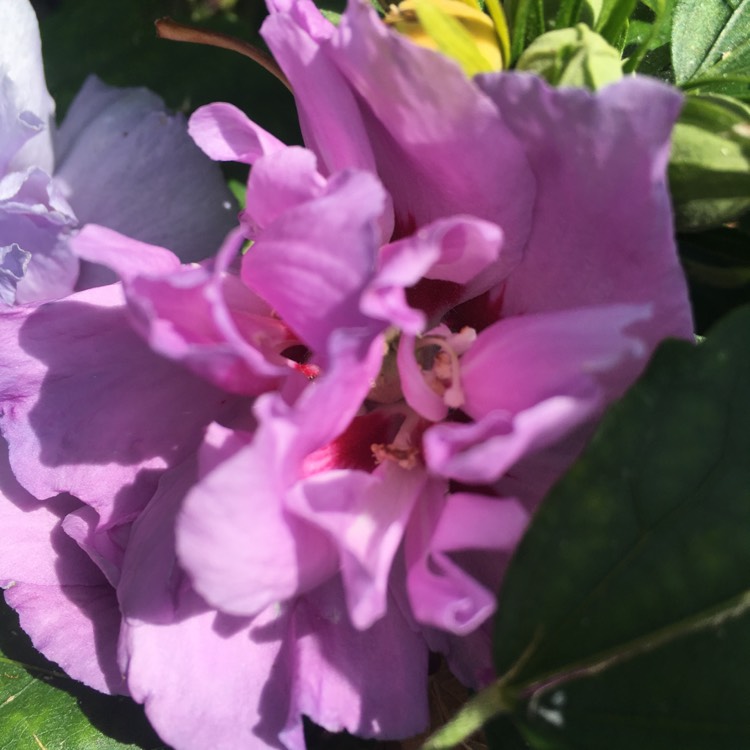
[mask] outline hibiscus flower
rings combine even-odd
[[[455,63],[394,33],[364,3],[352,2],[337,28],[303,0],[273,7],[263,33],[296,94],[307,148],[285,145],[227,104],[210,105],[192,116],[190,133],[209,156],[252,164],[245,212],[214,260],[185,265],[169,250],[90,224],[72,242],[79,258],[115,269],[122,282],[4,315],[0,379],[0,425],[9,444],[0,517],[34,554],[0,551],[0,578],[34,643],[78,680],[143,702],[156,731],[174,748],[304,747],[303,716],[330,730],[381,738],[404,738],[426,729],[428,655],[438,651],[465,685],[477,688],[491,678],[489,624],[505,565],[539,501],[579,453],[602,411],[632,383],[664,336],[691,336],[690,308],[675,251],[665,167],[680,95],[658,82],[633,77],[598,92],[554,89],[532,76],[501,72],[468,79]]]

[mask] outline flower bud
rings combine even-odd
[[[575,27],[552,31],[537,38],[523,53],[518,61],[517,69],[536,73],[554,86],[570,86],[583,87],[596,90],[623,77],[620,56],[617,50],[609,45],[602,37],[583,24],[579,24]]]

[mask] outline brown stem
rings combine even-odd
[[[223,33],[196,28],[179,23],[168,17],[164,17],[155,21],[157,34],[160,38],[174,41],[194,43],[217,47],[237,52],[251,59],[263,67],[277,78],[292,92],[292,88],[289,81],[273,58],[262,50],[245,41]]]

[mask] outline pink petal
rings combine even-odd
[[[93,224],[87,224],[70,242],[70,247],[77,256],[88,261],[105,265],[113,270],[124,280],[129,280],[138,275],[146,275],[165,274],[180,267],[180,259],[167,249],[133,239],[111,229]]]
[[[568,310],[558,312],[505,318],[481,332],[474,343],[461,359],[461,381],[465,397],[464,411],[477,420],[496,409],[515,414],[544,400],[559,395],[573,395],[600,387],[608,400],[618,398],[645,366],[647,347],[640,338],[629,333],[635,324],[650,318],[651,308],[645,305],[603,305],[598,307]]]
[[[247,208],[243,215],[243,219],[247,220],[252,228],[252,237],[259,230],[271,224],[286,211],[318,197],[325,192],[326,180],[318,173],[315,155],[310,151],[297,147],[290,147],[265,156],[254,165],[248,182],[246,199]]]
[[[283,376],[290,372],[287,362],[279,353],[294,342],[287,328],[273,315],[270,307],[244,286],[236,276],[226,271],[238,252],[243,239],[240,230],[230,233],[211,268],[180,265],[179,260],[166,250],[135,241],[104,228],[88,225],[72,241],[73,250],[86,259],[102,263],[114,269],[125,281],[126,298],[133,314],[135,326],[156,352],[184,364],[219,387],[234,393],[253,395],[269,389]]]
[[[387,588],[393,559],[401,542],[406,524],[426,480],[426,475],[418,469],[405,470],[389,462],[371,474],[352,471],[329,472],[311,477],[296,487],[289,503],[295,512],[330,534],[338,549],[350,618],[357,629],[365,630],[386,614]]]
[[[198,108],[190,118],[188,131],[195,142],[211,159],[222,161],[236,161],[248,164],[252,164],[263,155],[271,154],[286,147],[283,143],[248,119],[246,115],[233,105],[225,103],[214,103]]]
[[[534,197],[533,179],[518,139],[498,117],[492,105],[451,59],[418,46],[387,28],[366,3],[351,3],[331,39],[322,46],[359,98],[365,124],[375,155],[378,175],[394,199],[400,236],[439,217],[465,213],[497,223],[503,229],[508,250],[516,253],[526,240]]]
[[[253,615],[275,602],[282,601],[311,588],[335,572],[336,554],[325,536],[314,527],[287,512],[283,505],[286,481],[273,468],[276,463],[273,439],[266,439],[269,431],[262,431],[250,445],[243,445],[240,436],[213,425],[207,436],[208,449],[213,451],[212,461],[216,460],[215,451],[222,450],[224,458],[211,472],[203,476],[187,495],[178,526],[177,549],[181,562],[191,574],[197,591],[221,610],[236,615]]]
[[[273,13],[264,22],[262,33],[278,62],[289,79],[295,92],[301,127],[306,143],[320,158],[323,171],[329,174],[348,167],[353,167],[375,171],[372,152],[356,99],[334,64],[320,49],[319,40],[309,34],[309,16],[320,15],[316,9],[310,7],[306,15],[300,10],[307,4],[296,2],[289,12]]]
[[[426,461],[430,470],[439,475],[471,484],[489,484],[500,478],[518,461],[527,455],[554,444],[573,430],[599,414],[602,407],[601,394],[594,388],[572,396],[556,396],[543,401],[513,416],[504,411],[494,411],[472,424],[448,423],[435,425],[425,433],[423,444]]]
[[[98,585],[76,586],[44,586],[33,584],[18,584],[5,592],[6,602],[19,613],[21,627],[30,637],[35,647],[72,677],[102,692],[124,694],[128,692],[116,660],[116,652],[120,626],[120,614],[115,592],[107,582]]]
[[[653,318],[636,329],[650,347],[666,336],[690,337],[692,326],[685,281],[676,256],[673,225],[665,173],[671,132],[682,101],[678,92],[650,78],[627,78],[594,94],[582,89],[554,89],[535,76],[489,75],[475,79],[496,103],[498,114],[523,145],[538,184],[531,233],[522,262],[505,285],[503,296],[504,316],[604,304],[653,304]]]
[[[2,427],[10,446],[11,465],[19,481],[32,494],[43,499],[67,490],[97,509],[103,522],[132,512],[150,498],[161,470],[178,462],[198,446],[204,426],[232,405],[226,394],[152,353],[132,330],[125,315],[118,286],[94,289],[45,306],[1,313],[0,396],[3,401]]]
[[[333,330],[363,328],[369,324],[359,310],[359,295],[373,273],[376,253],[380,242],[378,223],[386,204],[384,192],[375,178],[363,172],[345,172],[331,179],[324,195],[287,211],[261,234],[243,260],[242,280],[271,304],[295,333],[313,350],[324,352],[328,339]],[[376,326],[373,335],[384,327]]]

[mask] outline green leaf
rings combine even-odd
[[[246,198],[247,186],[246,182],[234,179],[230,179],[228,182],[228,186],[236,200],[240,208],[244,209],[246,205]]]
[[[502,748],[502,750],[529,750],[529,746],[517,729],[508,716],[503,715],[495,718],[486,725],[484,730],[489,746],[495,748]]]
[[[750,725],[741,696],[746,695],[746,677],[738,667],[738,658],[743,658],[750,648],[750,616],[747,609],[738,608],[737,614],[715,622],[713,627],[692,633],[653,652],[644,652],[630,660],[614,664],[605,673],[581,678],[535,697],[534,716],[525,728],[526,738],[534,748],[549,750],[599,750],[604,747],[610,750],[662,750],[674,748],[682,750],[734,750],[747,747],[750,742]],[[564,726],[555,727],[554,722],[564,721]]]
[[[672,33],[672,55],[675,80],[679,84],[702,78],[719,78],[729,74],[750,75],[750,0],[677,0],[674,13]]]
[[[750,103],[750,75],[721,75],[723,76],[701,78],[693,80],[682,85],[683,90],[691,94],[714,94],[728,96],[742,101],[746,103]]]
[[[625,72],[633,72],[639,69],[644,62],[648,53],[668,45],[671,35],[671,22],[674,0],[655,0],[650,3],[651,7],[640,4],[636,10],[642,13],[636,13],[630,21],[626,43],[628,50],[628,58],[623,67]],[[649,20],[643,18],[646,12],[652,16]],[[643,12],[644,7],[647,11]]]
[[[618,40],[626,33],[629,19],[636,7],[638,0],[604,0],[601,11],[593,28],[613,46],[618,46]]]
[[[579,20],[592,27],[595,19],[592,17],[587,20],[580,18],[581,14],[587,6],[582,0],[563,0],[560,4],[555,19],[555,28],[558,29],[575,26]]]
[[[750,207],[750,107],[730,98],[712,95],[687,96],[681,115],[673,133],[669,172],[670,185],[678,230],[693,230],[717,226],[735,219]]]
[[[678,245],[681,259],[690,287],[690,296],[694,313],[697,333],[703,334],[715,323],[734,309],[744,304],[750,304],[750,230],[745,231],[740,227],[715,229],[678,235]]]
[[[129,699],[102,695],[72,680],[35,651],[21,630],[16,615],[0,597],[0,750],[120,750],[141,748],[145,750],[166,750],[146,721],[142,708]]]
[[[512,0],[504,5],[510,30],[511,48],[511,61],[515,62],[529,43],[546,31],[544,11],[544,3],[540,0]]]
[[[573,27],[580,23],[594,28],[603,11],[603,7],[608,3],[613,6],[616,0],[507,0],[503,4],[511,28],[512,60],[515,62],[529,45],[538,37],[548,32]]]
[[[533,749],[578,750],[665,750],[734,750],[750,743],[750,719],[746,711],[746,654],[750,648],[750,467],[746,437],[750,416],[750,308],[742,308],[716,327],[700,347],[673,340],[662,345],[641,381],[608,413],[584,456],[547,497],[510,564],[501,593],[495,631],[495,664],[503,678],[496,687]]]
[[[320,9],[322,15],[334,25],[338,26],[341,20],[341,14],[335,11],[324,9]]]

